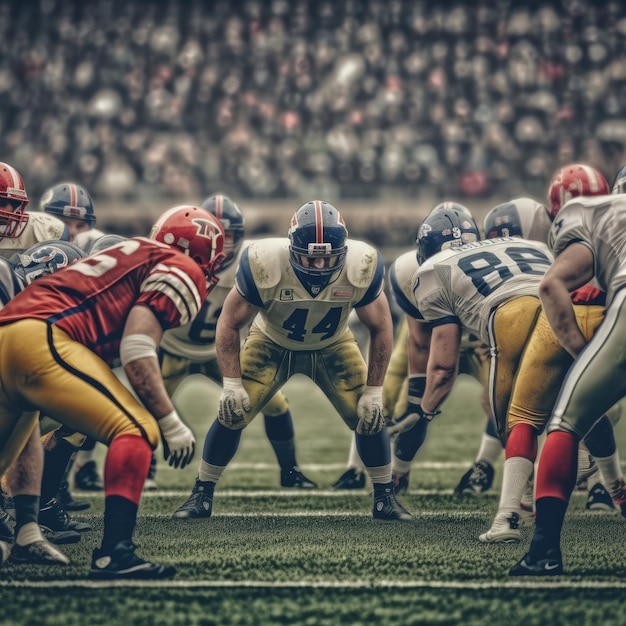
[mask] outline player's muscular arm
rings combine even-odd
[[[133,388],[144,405],[157,420],[170,413],[174,408],[163,382],[156,352],[152,355],[147,355],[124,364],[124,370]],[[158,346],[163,332],[160,324],[153,312],[146,306],[135,306],[130,312],[124,330],[123,336],[140,335],[148,335],[154,342]]]
[[[584,244],[574,243],[567,247],[554,262],[544,277],[539,287],[539,295],[547,318],[561,344],[574,357],[581,351],[586,342],[585,337],[578,327],[570,295],[571,291],[587,283],[593,276],[594,261],[592,252]]]
[[[224,377],[231,378],[241,378],[241,371],[239,359],[240,353],[240,331],[251,323],[259,308],[251,304],[240,295],[235,287],[229,293],[226,299],[221,313],[218,319],[216,333],[216,347],[219,366]]]
[[[370,341],[368,359],[368,369],[367,386],[382,386],[386,370],[390,359],[393,343],[393,330],[391,314],[388,302],[383,291],[379,296],[368,305],[355,309],[360,320],[366,327],[370,334]]]
[[[461,329],[459,325],[453,323],[433,327],[429,358],[426,373],[426,387],[422,402],[423,409],[428,413],[434,412],[446,398],[453,386],[456,376],[460,347]]]
[[[431,337],[431,329],[429,324],[407,316],[407,322],[409,331],[407,339],[408,369],[408,374],[425,374],[429,356]]]

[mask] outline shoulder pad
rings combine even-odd
[[[59,219],[50,214],[36,212],[38,213],[30,213],[28,225],[32,225],[33,230],[36,236],[37,241],[57,240],[61,239],[66,229],[65,224]]]
[[[286,238],[267,238],[261,240],[250,242],[247,248],[249,264],[256,286],[260,289],[266,289],[275,287],[280,281],[285,267],[289,265],[289,240]]]
[[[365,242],[357,240],[347,239],[346,244],[348,249],[346,259],[346,274],[349,281],[352,285],[358,288],[367,288],[375,276],[379,263],[379,254],[376,248]]]

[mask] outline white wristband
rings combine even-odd
[[[157,420],[159,425],[162,430],[167,429],[181,422],[181,420],[177,413],[175,409],[168,414],[162,417]]]
[[[155,341],[150,336],[143,334],[131,334],[123,336],[120,342],[120,359],[122,366],[134,361],[144,358],[157,358],[157,346]]]
[[[222,385],[224,389],[235,389],[243,386],[242,377],[235,378],[229,377],[223,377],[223,385]]]

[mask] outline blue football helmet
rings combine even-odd
[[[224,229],[226,237],[223,250],[227,257],[220,267],[220,271],[231,265],[238,255],[242,245],[244,236],[244,218],[242,213],[237,204],[228,197],[220,194],[207,197],[200,206],[204,209],[208,211],[220,221]],[[232,242],[228,241],[229,233],[232,238]]]
[[[60,183],[48,189],[42,196],[40,203],[40,210],[51,214],[60,218],[67,218],[84,220],[92,229],[96,222],[96,218],[93,203],[89,194],[82,186],[72,183]]]
[[[612,185],[611,192],[613,194],[619,194],[626,193],[626,164],[618,172]]]
[[[105,234],[89,242],[85,248],[86,255],[91,255],[117,244],[127,240],[127,238],[123,236],[115,234]]]
[[[43,276],[51,274],[60,269],[66,267],[75,261],[87,256],[78,246],[66,241],[51,240],[35,244],[23,252],[13,255],[10,260],[16,273],[26,285]]]
[[[436,213],[443,212],[441,211],[455,210],[473,219],[471,212],[467,207],[458,203],[451,201],[445,201],[438,204],[430,211],[429,215]]]
[[[417,259],[420,265],[427,259],[438,252],[453,247],[457,247],[467,243],[475,242],[480,240],[480,233],[474,219],[455,209],[435,211],[426,217],[420,226],[416,240],[417,248]]]
[[[292,217],[288,233],[290,244],[290,262],[296,275],[311,295],[316,295],[330,283],[332,276],[344,267],[347,251],[346,241],[348,233],[343,219],[335,207],[327,202],[316,200],[302,205]]]

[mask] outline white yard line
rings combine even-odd
[[[0,581],[0,588],[61,589],[72,589],[83,588],[96,589],[119,588],[206,589],[226,588],[237,589],[254,588],[277,589],[315,589],[324,588],[353,590],[366,589],[456,589],[460,590],[517,589],[557,590],[562,589],[597,589],[620,590],[626,589],[626,581],[556,581],[543,578],[538,580],[480,581],[449,581],[411,580],[347,581],[343,580],[309,581],[304,580],[279,582],[254,580],[236,581],[213,580],[131,581],[106,581],[98,582],[86,580]]]

